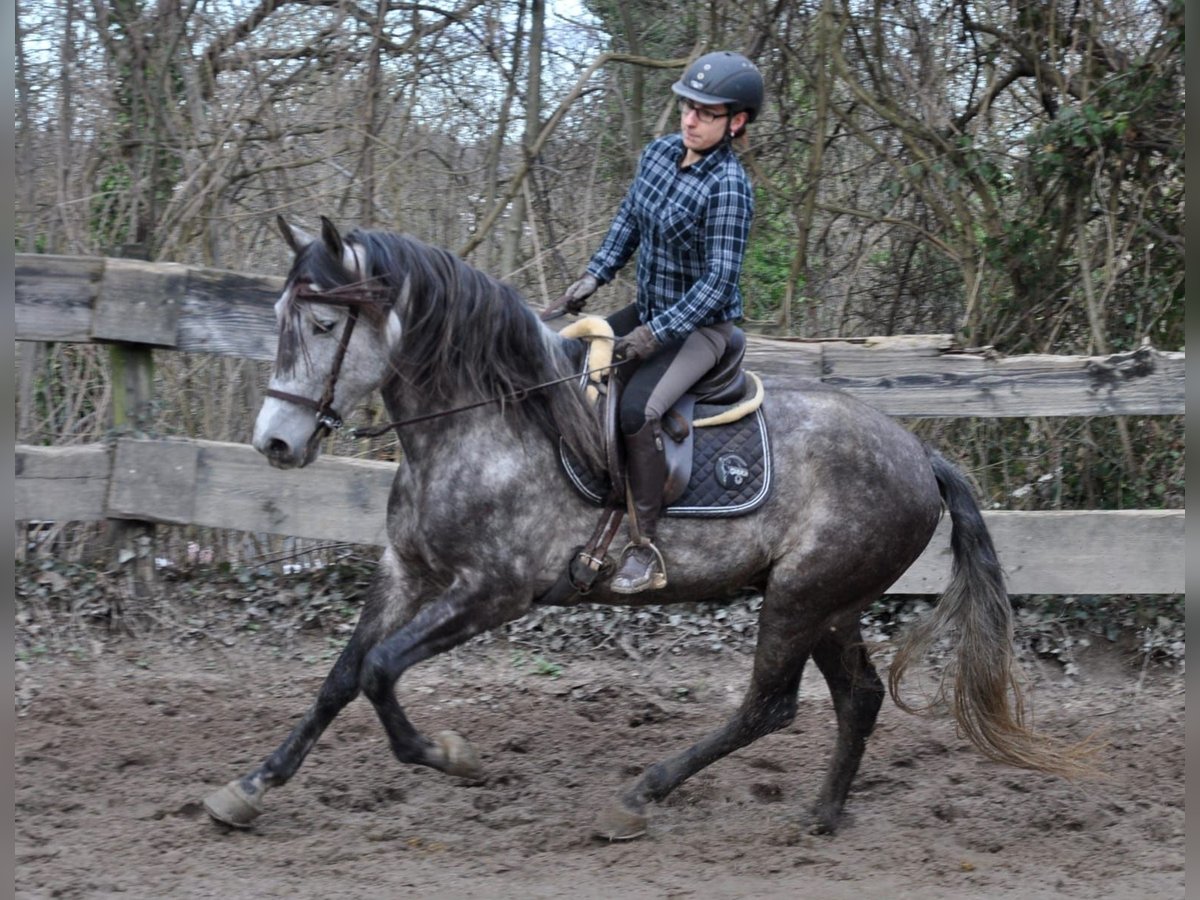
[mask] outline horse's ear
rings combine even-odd
[[[297,227],[291,225],[279,214],[276,219],[277,226],[285,240],[294,253],[298,254],[302,249],[315,240],[312,235]]]
[[[342,238],[335,225],[326,216],[321,216],[322,227],[321,232],[322,239],[328,251],[333,258],[340,261],[344,258],[345,245]]]

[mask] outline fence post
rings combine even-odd
[[[115,439],[128,435],[144,436],[149,432],[153,421],[153,350],[145,346],[114,344],[109,349],[112,379],[112,431]],[[109,519],[108,523],[109,547],[117,568],[126,580],[132,596],[142,600],[150,596],[155,580],[155,525],[151,522],[135,520]]]
[[[115,440],[127,435],[146,436],[151,430],[153,423],[153,350],[145,345],[113,343],[109,350],[112,382],[112,432]],[[109,545],[117,570],[125,580],[131,596],[137,599],[146,599],[151,595],[155,581],[155,523],[146,521],[110,519],[108,523]],[[148,253],[142,244],[124,246],[120,255],[131,259],[148,260]]]
[[[108,356],[113,374],[113,438],[148,434],[154,413],[154,350],[129,344],[114,344],[109,349]],[[108,546],[118,571],[122,572],[134,598],[148,599],[155,581],[155,523],[110,517],[107,528]]]

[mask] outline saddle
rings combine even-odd
[[[662,417],[667,474],[663,515],[716,517],[744,515],[758,508],[768,497],[771,479],[770,447],[763,409],[764,389],[759,377],[743,368],[746,339],[743,330],[734,328],[725,352],[715,366]],[[561,331],[563,337],[578,337],[589,341],[582,370],[590,373],[587,390],[602,412],[605,472],[597,473],[580,464],[560,441],[560,460],[570,483],[589,501],[600,506],[625,506],[624,442],[619,429],[620,382],[606,368],[611,361],[612,329],[603,318],[584,317]]]
[[[764,389],[760,378],[742,368],[745,346],[745,333],[735,327],[726,350],[716,365],[663,417],[664,445],[668,473],[664,494],[664,516],[741,516],[758,508],[767,498],[771,484],[771,457],[763,408]],[[582,496],[603,509],[588,543],[576,547],[554,584],[533,602],[538,605],[563,605],[576,602],[615,567],[606,551],[619,528],[626,504],[624,444],[619,428],[620,381],[611,375],[613,332],[605,319],[587,316],[564,328],[560,335],[588,340],[580,378],[589,398],[602,409],[605,472],[594,472],[577,460],[560,439],[560,461],[569,481]]]

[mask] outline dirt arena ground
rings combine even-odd
[[[634,773],[720,724],[740,697],[751,659],[742,652],[663,654],[638,661],[618,650],[540,662],[499,643],[466,647],[420,666],[401,681],[400,692],[418,728],[458,730],[477,745],[489,775],[474,784],[395,762],[368,704],[359,699],[334,723],[292,783],[268,795],[266,812],[251,831],[233,831],[208,820],[201,799],[272,752],[312,699],[329,663],[330,639],[314,634],[285,647],[244,640],[183,645],[125,637],[84,655],[43,654],[18,663],[16,685],[16,896],[20,898],[428,898],[875,898],[1102,898],[1184,898],[1184,683],[1178,672],[1153,666],[1144,671],[1108,647],[1079,656],[1076,678],[1048,666],[1035,675],[1037,724],[1047,732],[1079,738],[1097,730],[1107,741],[1104,782],[1074,783],[991,764],[964,745],[946,720],[911,717],[887,701],[837,836],[810,836],[795,824],[819,786],[832,737],[833,713],[823,683],[813,667],[804,675],[802,712],[794,724],[700,773],[652,813],[649,835],[632,843],[602,844],[588,836],[592,819]]]

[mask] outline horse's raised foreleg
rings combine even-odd
[[[638,837],[646,831],[646,803],[661,801],[688,778],[715,761],[767,734],[785,727],[795,719],[801,673],[810,653],[816,625],[794,606],[786,608],[768,592],[760,616],[760,628],[751,683],[737,711],[723,727],[678,755],[650,766],[621,796],[619,801],[602,814],[593,831],[597,837],[613,840],[624,840]]]
[[[482,766],[475,750],[469,742],[453,732],[442,732],[429,739],[417,731],[408,719],[395,693],[395,684],[408,668],[516,617],[528,608],[515,603],[504,603],[489,589],[469,588],[459,584],[438,599],[424,606],[407,624],[371,650],[362,664],[360,688],[374,706],[388,737],[392,752],[400,762],[425,765],[459,777],[476,778],[482,776]]]
[[[815,834],[832,834],[837,828],[852,781],[858,770],[868,738],[872,732],[886,692],[864,646],[857,613],[842,626],[826,630],[813,649],[813,659],[826,679],[837,715],[838,730],[837,741],[823,788],[812,808],[810,831]]]
[[[322,684],[315,701],[277,750],[253,770],[210,795],[203,801],[207,810],[215,820],[236,827],[247,827],[260,815],[266,790],[286,783],[296,772],[321,735],[334,719],[359,693],[363,659],[381,635],[391,632],[398,624],[409,620],[417,604],[413,599],[415,592],[389,550],[376,571],[355,631]]]
[[[261,814],[263,798],[268,789],[284,784],[293,776],[320,736],[341,710],[357,696],[359,688],[359,670],[366,650],[361,627],[343,650],[321,687],[315,702],[275,752],[256,768],[244,776],[231,782],[205,799],[204,804],[211,817],[223,823],[236,827],[246,827]]]

